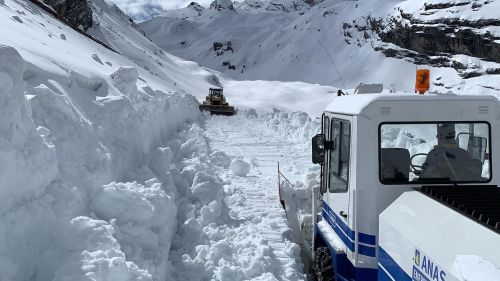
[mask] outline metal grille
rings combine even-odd
[[[489,111],[488,106],[479,106],[478,109],[478,113],[481,114],[488,114]]]
[[[380,110],[380,114],[383,115],[390,115],[391,113],[391,107],[381,107]]]
[[[443,203],[453,209],[467,216],[477,222],[487,227],[500,234],[500,188],[496,186],[424,186],[421,190],[423,193]]]

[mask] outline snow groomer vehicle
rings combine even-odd
[[[493,96],[382,94],[364,94],[337,97],[326,109],[322,117],[322,132],[312,139],[313,162],[321,165],[320,191],[313,194],[313,257],[311,270],[312,280],[397,280],[446,281],[463,280],[461,266],[465,260],[500,268],[500,135],[499,130],[500,102]],[[468,264],[467,271],[475,266]]]

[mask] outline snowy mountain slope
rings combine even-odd
[[[326,0],[309,8],[302,12],[277,12],[259,8],[250,9],[248,5],[243,9],[217,11],[213,9],[208,9],[194,13],[189,12],[192,6],[181,10],[168,12],[163,16],[157,17],[140,25],[149,37],[165,50],[184,58],[196,61],[203,65],[220,71],[231,77],[242,80],[265,80],[298,81],[331,85],[341,88],[354,88],[359,82],[370,83],[378,82],[384,83],[386,87],[400,91],[413,92],[414,85],[415,62],[423,64],[412,57],[387,57],[381,50],[389,44],[395,50],[402,49],[396,45],[382,42],[377,34],[367,22],[371,19],[388,19],[400,6],[410,5],[411,1],[404,1],[399,5],[393,1],[348,1]],[[432,70],[433,90],[442,93],[452,91],[456,93],[468,92],[497,94],[500,87],[493,73],[464,80],[459,72],[451,66],[436,65]],[[487,68],[495,69],[498,64],[463,55],[457,57],[466,64],[485,64]],[[341,74],[340,79],[321,43],[327,48]]]

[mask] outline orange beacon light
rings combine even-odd
[[[416,72],[416,79],[415,90],[421,95],[422,95],[427,91],[430,89],[430,70],[428,69],[418,69]]]

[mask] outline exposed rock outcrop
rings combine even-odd
[[[198,12],[201,12],[205,10],[205,7],[204,7],[198,3],[196,2],[191,2],[187,7],[192,9]]]
[[[403,18],[407,20],[409,24],[404,23],[396,20],[392,20],[393,25],[391,29],[381,28],[377,32],[383,42],[389,42],[406,49],[413,50],[419,53],[429,55],[439,55],[440,53],[457,54],[462,54],[493,61],[500,63],[500,46],[499,37],[494,36],[488,32],[481,32],[477,29],[492,26],[500,26],[500,20],[492,20],[470,21],[444,19],[437,23],[423,24],[413,18],[409,15],[402,14]]]
[[[218,11],[229,10],[234,10],[234,6],[232,1],[230,0],[214,0],[210,5],[210,9],[214,9]]]
[[[88,1],[86,0],[44,0],[45,4],[51,6],[59,15],[65,19],[71,24],[75,26],[80,27],[85,31],[92,27],[93,22],[92,19],[92,10]]]
[[[500,28],[500,19],[465,17],[454,16],[459,14],[456,9],[468,9],[469,12],[482,7],[487,8],[488,1],[482,3],[467,1],[460,2],[444,2],[437,4],[425,4],[419,11],[411,13],[398,7],[394,14],[386,19],[369,17],[365,17],[362,22],[354,21],[343,23],[345,41],[349,44],[355,43],[359,46],[370,41],[375,49],[382,52],[388,57],[410,60],[416,63],[444,67],[453,67],[464,79],[483,75],[500,73],[500,35],[489,31]],[[465,62],[456,56],[461,54],[486,63]],[[383,44],[373,43],[380,40],[370,40],[374,36],[378,37]],[[450,13],[443,13],[443,11],[450,11]],[[437,17],[437,13],[443,16]]]

